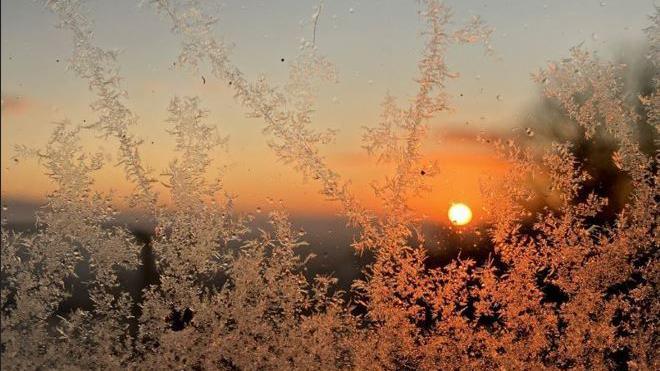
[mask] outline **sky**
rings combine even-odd
[[[480,184],[486,177],[502,175],[505,167],[487,149],[474,140],[481,131],[505,136],[538,100],[538,92],[529,75],[549,62],[567,56],[569,48],[581,43],[605,58],[614,58],[623,46],[640,44],[655,2],[648,0],[502,0],[446,1],[454,10],[453,22],[457,26],[477,14],[495,29],[492,42],[496,55],[487,57],[479,46],[451,47],[447,64],[461,76],[447,85],[453,109],[430,120],[430,140],[424,145],[428,158],[439,162],[441,169],[431,193],[415,201],[413,206],[432,220],[445,220],[447,207],[454,202],[464,202],[473,207],[477,220],[480,215]],[[225,189],[238,197],[237,208],[248,211],[269,207],[269,200],[280,200],[296,215],[327,215],[336,212],[337,206],[324,200],[313,182],[304,180],[270,151],[261,120],[245,118],[245,111],[233,98],[233,93],[221,82],[209,77],[204,65],[199,72],[173,68],[180,44],[164,20],[138,1],[90,1],[90,15],[94,19],[97,42],[102,48],[121,49],[119,61],[130,108],[140,116],[139,124],[131,129],[144,140],[144,160],[159,174],[173,156],[173,141],[166,132],[167,105],[174,96],[199,96],[210,113],[207,121],[217,125],[221,133],[229,136],[228,149],[215,153],[218,165],[226,166]],[[318,49],[336,65],[339,81],[321,86],[313,126],[320,130],[331,128],[339,130],[334,143],[322,149],[330,165],[351,182],[356,193],[368,206],[378,207],[369,184],[386,176],[389,168],[368,157],[361,147],[360,137],[364,126],[374,126],[379,120],[380,104],[388,92],[404,104],[415,92],[416,64],[423,46],[418,2],[398,0],[326,0],[319,21],[317,35]],[[73,124],[96,119],[88,105],[95,99],[84,82],[66,68],[72,49],[70,34],[55,27],[56,19],[37,1],[5,0],[1,1],[1,135],[2,199],[40,203],[52,187],[35,160],[13,160],[13,145],[22,144],[37,148],[46,144],[53,122],[69,119]],[[287,73],[286,61],[295,57],[301,37],[311,37],[309,28],[304,28],[318,2],[298,0],[268,1],[218,1],[220,19],[215,35],[233,45],[231,59],[251,80],[262,74],[282,85]],[[131,186],[125,182],[120,168],[110,166],[98,174],[96,186],[100,191],[114,190],[119,197],[130,192]],[[95,140],[93,132],[85,132],[85,146],[91,151],[102,150],[110,159],[116,157],[116,142]]]

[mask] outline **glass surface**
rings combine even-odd
[[[1,29],[2,364],[9,369],[60,368],[333,369],[657,368],[658,192],[658,7],[651,1],[435,1],[212,1],[156,0],[150,1],[2,0]]]

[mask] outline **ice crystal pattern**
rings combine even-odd
[[[320,54],[316,36],[322,2],[312,16],[312,38],[301,43],[299,55],[289,62],[289,82],[279,87],[262,76],[251,80],[232,62],[227,45],[214,37],[215,18],[197,1],[151,0],[144,4],[159,13],[182,43],[178,65],[212,69],[208,77],[223,81],[248,114],[261,122],[274,154],[317,184],[322,196],[338,204],[352,227],[360,231],[353,245],[357,253],[374,254],[363,280],[353,281],[350,303],[334,287],[336,280],[328,276],[305,277],[306,261],[297,252],[306,235],[290,223],[285,210],[272,211],[268,230],[252,230],[250,217],[233,212],[233,197],[223,187],[222,176],[208,183],[213,151],[227,142],[208,122],[211,114],[197,97],[172,97],[166,129],[175,138],[177,156],[159,176],[142,161],[140,139],[130,132],[137,121],[122,87],[116,53],[97,47],[84,0],[48,0],[43,3],[59,20],[59,27],[73,37],[72,70],[89,84],[97,120],[88,126],[58,123],[46,148],[17,147],[18,154],[38,160],[56,187],[38,214],[36,234],[24,235],[2,227],[2,364],[5,369],[487,369],[615,369],[658,369],[659,258],[658,254],[658,154],[641,151],[635,126],[649,125],[655,138],[660,127],[657,73],[651,94],[639,96],[641,111],[623,95],[622,66],[602,60],[580,46],[534,75],[545,96],[557,103],[588,140],[605,134],[617,144],[611,161],[628,179],[631,191],[614,220],[596,225],[594,219],[609,202],[586,185],[590,175],[569,143],[553,143],[539,153],[522,144],[494,142],[497,152],[511,165],[504,181],[485,184],[493,252],[486,262],[457,258],[440,267],[429,268],[420,219],[409,201],[430,189],[428,179],[438,174],[438,164],[428,161],[422,150],[429,118],[451,107],[446,81],[459,76],[446,66],[447,49],[454,44],[481,43],[489,56],[491,29],[479,16],[454,29],[450,9],[439,0],[418,1],[426,42],[419,60],[416,91],[409,105],[401,106],[392,95],[384,98],[380,123],[364,130],[363,147],[379,161],[392,163],[395,172],[373,187],[385,210],[382,215],[362,206],[349,185],[323,158],[319,148],[333,139],[333,132],[319,132],[312,124],[315,92],[321,82],[337,78],[332,63]],[[85,152],[79,137],[86,129],[115,142],[126,180],[135,186],[130,204],[147,211],[156,224],[151,245],[159,278],[138,294],[127,292],[119,279],[120,272],[137,270],[142,247],[124,227],[109,227],[116,215],[110,195],[95,193],[92,174],[104,166],[103,155]],[[650,19],[648,59],[658,71],[658,14]],[[72,284],[84,292],[87,303],[65,313],[59,310],[72,294]],[[528,211],[526,200],[552,196],[555,205]],[[159,181],[168,191],[173,207],[163,207],[153,185]],[[547,178],[548,189],[540,190],[528,180]]]

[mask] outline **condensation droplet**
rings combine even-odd
[[[526,127],[526,132],[527,136],[532,137],[535,135],[535,134],[533,130],[534,129],[532,129],[528,127],[527,129]]]
[[[503,96],[501,94],[497,94],[499,95],[496,95],[496,99],[499,101],[502,101],[503,100]]]

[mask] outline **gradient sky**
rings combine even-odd
[[[431,121],[431,137],[426,147],[429,158],[438,160],[442,168],[432,193],[414,204],[432,219],[444,219],[449,203],[462,201],[472,205],[479,218],[479,182],[484,176],[501,173],[503,166],[473,140],[478,131],[508,132],[539,97],[529,75],[550,60],[566,57],[569,48],[580,43],[609,59],[625,45],[640,44],[655,2],[648,0],[545,0],[503,0],[449,1],[457,25],[477,14],[496,29],[492,43],[497,57],[486,57],[480,47],[451,48],[448,58],[449,66],[461,76],[448,85],[455,111],[441,115]],[[278,162],[268,148],[261,120],[244,118],[244,110],[232,98],[233,92],[201,70],[201,74],[171,68],[179,50],[179,40],[169,32],[168,25],[147,6],[140,8],[137,1],[90,1],[99,46],[123,50],[119,60],[130,107],[140,116],[140,124],[132,129],[146,141],[143,150],[146,162],[160,173],[172,156],[173,142],[166,133],[166,109],[172,96],[198,95],[210,113],[209,121],[230,137],[228,152],[217,152],[220,162],[227,165],[226,190],[239,196],[237,203],[241,210],[253,210],[259,206],[267,208],[267,198],[280,199],[298,215],[331,213],[337,207],[324,201],[313,182],[305,182],[286,165]],[[326,1],[320,18],[316,44],[337,66],[340,82],[321,86],[314,127],[340,129],[334,144],[323,149],[331,165],[352,182],[356,192],[370,205],[375,203],[368,184],[386,174],[387,166],[376,166],[360,147],[361,127],[377,123],[382,100],[387,90],[404,104],[416,90],[413,80],[422,43],[417,2],[398,0]],[[88,105],[94,98],[83,81],[66,69],[72,48],[70,34],[55,28],[56,18],[36,2],[21,0],[1,1],[1,76],[2,112],[1,130],[2,198],[40,201],[50,188],[47,179],[33,161],[12,161],[14,144],[39,147],[46,143],[53,122],[67,118],[76,124],[96,119]],[[287,73],[286,60],[295,57],[300,38],[309,34],[300,24],[310,17],[317,2],[300,0],[272,1],[223,1],[216,36],[234,44],[231,59],[251,79],[262,73],[281,84]],[[130,190],[118,168],[109,168],[98,174],[98,189],[115,189],[121,196]],[[99,143],[89,132],[85,143],[91,151],[99,145],[111,156],[115,156],[114,142]],[[207,84],[202,84],[201,75],[206,75]]]

